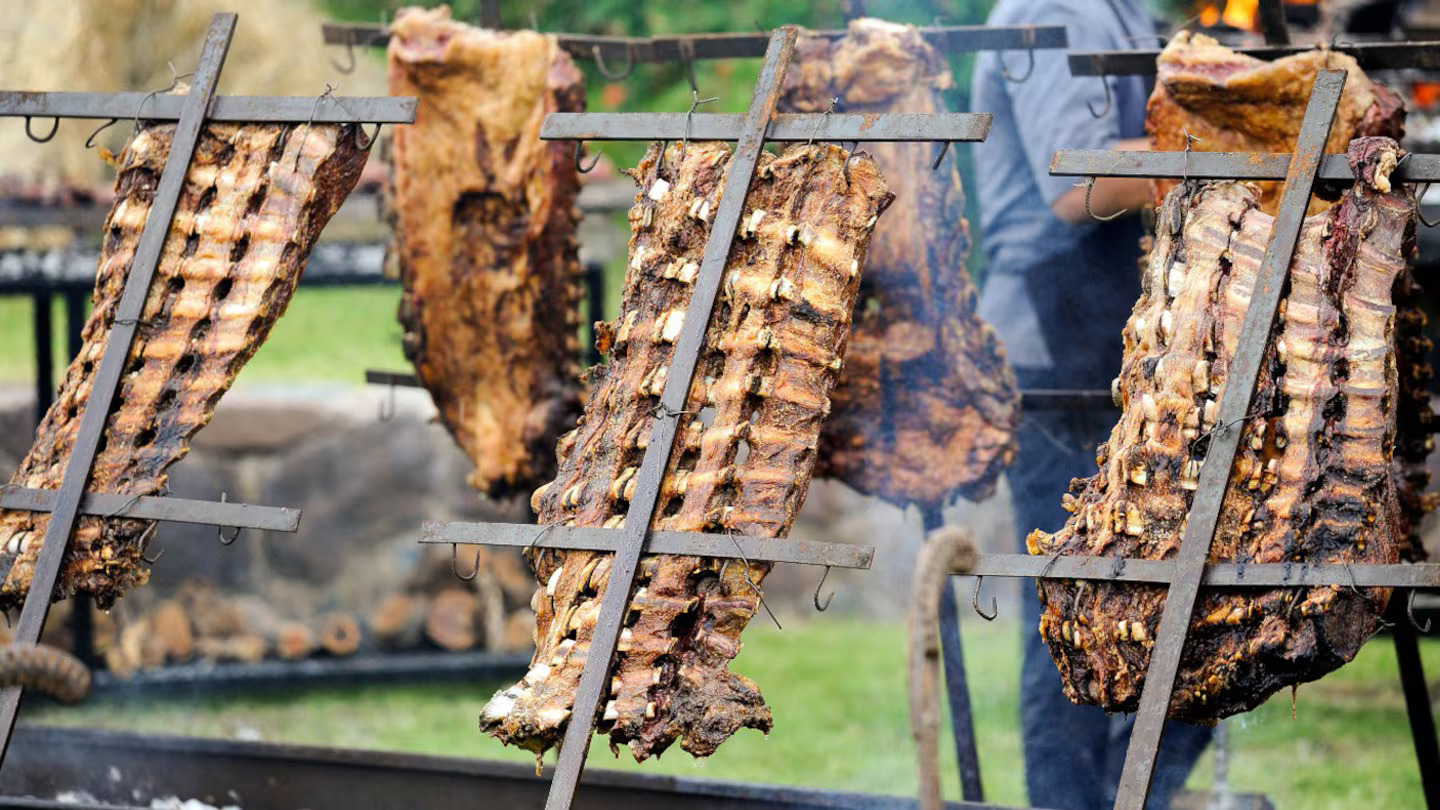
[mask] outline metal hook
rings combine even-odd
[[[32,118],[26,115],[25,120],[25,133],[31,140],[37,143],[45,143],[53,139],[58,131],[59,121],[59,117],[52,118],[53,122],[51,131],[45,137],[38,137],[32,131],[31,126]]]
[[[298,172],[300,160],[308,141],[308,138],[319,103],[327,97],[332,95],[334,88],[331,84],[327,83],[324,92],[317,96],[312,105],[309,118],[304,126],[304,134],[297,149],[293,169]]]
[[[353,136],[355,146],[362,151],[367,152],[371,149],[377,140],[383,125],[377,123],[373,135],[366,135],[364,131],[364,124],[356,122]]]
[[[1428,228],[1433,228],[1440,224],[1439,220],[1433,222],[1425,218],[1422,206],[1423,198],[1430,188],[1431,183],[1426,183],[1415,196],[1416,200],[1416,214],[1419,222]]]
[[[665,156],[668,149],[669,140],[662,140],[660,143],[659,155],[657,159],[656,172],[657,178],[660,178],[665,167]]]
[[[1102,81],[1105,91],[1105,106],[1101,111],[1097,112],[1094,108],[1091,102],[1087,100],[1087,107],[1092,117],[1097,119],[1102,118],[1109,114],[1113,106],[1113,100],[1112,91],[1107,78],[1102,76]]]
[[[979,605],[979,599],[980,593],[983,583],[983,575],[976,577],[974,589],[972,595],[972,607],[977,614],[983,619],[987,621],[993,621],[998,615],[998,599],[992,594],[992,602],[991,611],[988,615],[982,611]]]
[[[162,548],[158,554],[153,559],[142,554],[141,557],[142,561],[151,566],[154,566],[163,556],[166,550]]]
[[[997,56],[1003,77],[1009,82],[1017,84],[1025,82],[1032,74],[1035,67],[1035,54],[1033,49],[1027,49],[1028,59],[1027,69],[1023,75],[1018,77],[1012,75],[1008,70],[1004,62],[1004,53],[1000,52]]]
[[[833,600],[835,593],[832,591],[826,598],[822,606],[820,599],[820,592],[832,567],[827,565],[821,579],[818,584],[813,595],[813,602],[817,611],[823,612],[827,610]]]
[[[839,100],[839,96],[833,96],[827,108],[818,119],[815,128],[812,133],[806,144],[807,147],[813,146],[814,141],[825,121],[832,112],[834,112]]]
[[[1096,221],[1103,222],[1109,222],[1119,218],[1128,212],[1128,209],[1122,209],[1110,215],[1105,216],[1101,216],[1094,213],[1091,207],[1091,198],[1094,185],[1096,181],[1096,177],[1087,177],[1082,185],[1085,189],[1085,209],[1087,214]]]
[[[111,118],[105,123],[101,125],[90,134],[84,145],[86,149],[94,148],[95,145],[94,140],[104,130],[118,122],[121,119]]]
[[[588,165],[582,165],[582,157],[583,141],[577,141],[575,147],[575,161],[574,163],[576,171],[581,174],[589,174],[596,166],[603,153],[601,150],[596,150]]]
[[[353,74],[357,66],[357,62],[355,54],[355,45],[354,32],[351,30],[347,47],[348,65],[342,66],[331,57],[330,62],[333,68],[345,75]]]
[[[609,70],[603,58],[601,49],[598,44],[592,46],[592,55],[597,69],[603,77],[611,81],[620,81],[629,77],[633,72],[635,64],[634,55],[631,47],[627,42],[625,49],[626,61],[623,70],[616,72]]]
[[[462,581],[467,582],[473,581],[478,575],[480,569],[481,559],[481,555],[477,553],[475,559],[474,570],[468,575],[462,575],[458,569],[458,544],[452,542],[452,571],[456,577]]]
[[[692,90],[692,104],[686,115],[684,136],[680,146],[680,153],[683,160],[691,129],[691,120],[699,105],[718,101],[719,97],[712,97],[704,99],[700,99],[697,91]]]
[[[382,400],[379,407],[378,416],[380,422],[389,422],[394,418],[396,411],[396,390],[393,384],[389,386],[387,400]]]
[[[1428,633],[1431,628],[1431,621],[1427,618],[1423,626],[1417,621],[1414,612],[1414,602],[1416,594],[1415,589],[1411,589],[1408,594],[1407,598],[1406,611],[1409,621],[1413,628],[1420,633]]]
[[[133,118],[133,132],[139,132],[139,126],[138,121],[143,110],[143,105],[152,98],[157,95],[171,92],[178,86],[180,79],[184,78],[193,77],[194,73],[189,73],[181,75],[177,74],[173,62],[166,62],[172,73],[172,80],[169,86],[161,90],[157,90],[149,92],[140,100]]]
[[[943,141],[941,150],[935,159],[932,164],[932,170],[938,170],[946,155],[950,146],[950,141]]]
[[[230,546],[237,540],[243,530],[239,527],[233,527],[233,532],[227,537],[225,530],[226,526],[217,526],[218,539],[221,545],[226,546]],[[228,493],[222,492],[220,499],[220,503],[226,503],[228,495]]]

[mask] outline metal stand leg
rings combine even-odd
[[[78,659],[91,668],[96,668],[101,664],[95,652],[94,636],[93,607],[89,596],[82,593],[72,597],[72,611],[69,622],[72,638],[72,651]],[[80,289],[69,289],[64,292],[67,356],[71,362],[82,349],[88,292]]]
[[[37,425],[42,421],[54,398],[55,390],[53,362],[53,345],[52,296],[50,290],[37,290],[32,295],[33,327],[36,367],[35,375],[36,399],[35,421]]]
[[[963,800],[980,803],[984,799],[974,728],[974,724],[963,655],[963,644],[960,626],[955,581],[951,578],[942,594],[940,605],[940,632],[946,689],[952,718],[952,731],[955,743]],[[923,512],[926,534],[944,525],[943,515],[937,510]]]
[[[1440,810],[1440,745],[1437,741],[1437,732],[1416,635],[1402,611],[1396,611],[1392,618],[1394,625],[1391,631],[1397,654],[1400,678],[1405,697],[1427,809]]]

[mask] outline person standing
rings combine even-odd
[[[1147,149],[1144,126],[1150,82],[1141,77],[1071,77],[1064,50],[1038,50],[1027,78],[1027,57],[991,52],[977,58],[972,89],[972,109],[995,115],[989,139],[974,148],[987,274],[979,310],[1004,342],[1022,389],[1108,389],[1123,360],[1121,331],[1140,292],[1139,270],[1141,223],[1135,213],[1153,198],[1148,179],[1102,178],[1095,181],[1087,210],[1086,191],[1071,178],[1049,176],[1048,167],[1059,149]],[[1064,696],[1060,675],[1038,630],[1040,603],[1032,581],[1021,588],[1025,638],[1021,693],[1027,791],[1032,805],[1057,810],[1091,810],[1112,807],[1125,759],[1132,719],[1073,704]],[[1068,517],[1060,504],[1072,478],[1095,474],[1095,447],[1107,439],[1116,419],[1109,411],[1026,411],[1018,432],[1019,454],[1008,475],[1021,549],[1030,530],[1057,531]],[[988,20],[988,25],[1064,24],[1071,51],[1108,51],[1156,46],[1155,24],[1139,0],[999,0]],[[1211,729],[1168,723],[1147,808],[1166,809],[1208,743]]]

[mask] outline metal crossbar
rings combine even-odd
[[[1337,43],[1328,50],[1354,57],[1360,68],[1370,70],[1403,69],[1411,68],[1432,70],[1440,67],[1440,41],[1417,42]],[[1156,75],[1160,50],[1130,50],[1124,51],[1073,52],[1068,57],[1071,76]],[[1267,46],[1263,47],[1234,49],[1237,53],[1269,61],[1314,50],[1314,46]]]
[[[1167,593],[1115,804],[1116,810],[1141,810],[1145,806],[1194,606],[1201,587],[1296,587],[1317,585],[1411,588],[1440,586],[1440,565],[1300,564],[1296,563],[1210,564],[1208,559],[1241,431],[1223,431],[1212,437],[1178,555],[1163,561],[1115,557],[1037,556],[1018,554],[982,554],[969,575],[1148,582],[1167,586]],[[1317,75],[1294,155],[1242,155],[1183,153],[1060,152],[1055,158],[1052,174],[1227,179],[1280,179],[1275,166],[1286,164],[1284,192],[1235,352],[1217,420],[1221,425],[1239,421],[1247,414],[1305,213],[1317,179],[1352,180],[1350,168],[1322,154],[1347,76],[1344,71],[1324,70]],[[1409,623],[1397,623],[1394,631],[1428,807],[1440,809],[1440,758],[1428,699],[1423,699],[1424,679],[1414,647],[1414,635]],[[1406,161],[1409,177],[1396,173],[1397,181],[1414,181],[1440,165],[1429,155]],[[1075,405],[1076,396],[1098,400],[1102,392],[1056,392],[1061,405]]]
[[[81,514],[173,521],[291,532],[298,530],[300,511],[213,502],[89,492],[85,491],[132,345],[200,134],[206,120],[377,123],[402,123],[414,121],[415,98],[335,98],[327,94],[318,98],[215,97],[215,90],[236,28],[237,14],[220,12],[212,18],[189,92],[185,95],[0,92],[0,116],[75,118],[139,118],[177,121],[170,147],[136,251],[72,449],[66,461],[58,491],[8,486],[0,488],[0,508],[51,513],[14,636],[14,644],[36,644],[43,628],[70,537]],[[8,749],[23,692],[19,685],[0,690],[0,763]]]
[[[770,34],[765,32],[744,32],[643,37],[595,36],[556,34],[558,45],[573,57],[611,64],[624,64],[626,72],[637,63],[663,63],[740,58],[756,58],[765,56]],[[1068,44],[1065,26],[1023,25],[1019,26],[929,26],[916,29],[929,44],[942,52],[955,53],[1002,50],[1031,50],[1065,48]],[[389,27],[378,24],[325,23],[321,27],[324,44],[348,47],[386,47],[390,38]],[[845,30],[805,31],[807,36],[837,39],[847,34]]]
[[[988,135],[993,120],[990,114],[960,113],[915,114],[901,113],[862,115],[831,114],[820,117],[812,113],[776,115],[766,135],[768,142],[855,141],[878,142],[915,141],[983,141]],[[667,113],[638,116],[632,113],[550,113],[542,126],[541,139],[641,141],[689,139],[699,141],[738,141],[743,131],[746,117],[739,114],[707,113]]]
[[[1215,179],[1257,181],[1281,181],[1287,177],[1289,155],[1190,151],[1152,152],[1092,150],[1063,150],[1056,153],[1049,172],[1058,176],[1109,176],[1113,177]],[[1440,181],[1440,155],[1415,155],[1405,157],[1390,175],[1392,180],[1401,183],[1424,183]],[[1354,182],[1354,175],[1344,154],[1327,154],[1321,156],[1316,180],[1348,184]]]

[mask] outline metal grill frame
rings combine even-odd
[[[147,120],[177,120],[175,135],[117,312],[115,326],[106,345],[95,383],[58,490],[37,490],[8,486],[0,489],[0,508],[51,512],[33,576],[14,634],[14,644],[33,644],[39,641],[68,543],[80,513],[295,532],[299,525],[300,511],[215,502],[85,492],[118,387],[202,127],[220,111],[228,121],[399,123],[413,122],[416,98],[335,98],[328,93],[317,98],[259,97],[222,97],[214,95],[239,16],[233,13],[216,13],[210,24],[188,95],[0,92],[0,117],[82,118],[143,117]],[[23,693],[22,686],[0,689],[0,764],[5,759]]]

